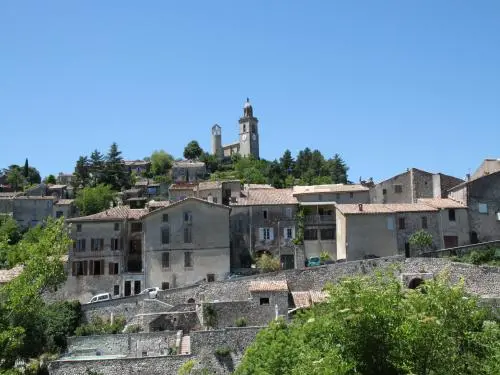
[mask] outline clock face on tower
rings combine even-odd
[[[242,140],[244,143],[247,139],[247,136],[248,135],[244,134],[242,136]]]

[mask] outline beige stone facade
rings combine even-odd
[[[205,163],[197,161],[183,160],[185,161],[178,161],[174,162],[171,171],[172,180],[177,183],[180,182],[194,182],[202,179],[206,177],[207,172]]]

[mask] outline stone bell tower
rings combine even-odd
[[[218,157],[216,158],[222,159],[223,157],[223,153],[221,135],[221,127],[217,124],[215,124],[212,128],[212,133],[211,137],[212,153],[214,155]]]
[[[246,102],[243,108],[243,117],[239,119],[240,128],[239,145],[240,143],[239,151],[240,155],[244,157],[253,156],[257,159],[259,159],[259,144],[258,123],[258,119],[253,116],[253,110],[252,106],[247,98]]]

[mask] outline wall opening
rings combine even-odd
[[[269,305],[270,303],[269,298],[260,298],[260,305]]]
[[[424,283],[424,280],[420,278],[414,278],[409,282],[408,287],[410,289],[415,289],[420,286],[420,285]]]
[[[195,303],[195,299],[193,298],[189,298],[187,301],[187,303]]]

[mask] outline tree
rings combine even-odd
[[[3,172],[7,177],[7,181],[15,191],[23,190],[22,189],[26,183],[26,179],[23,175],[23,173],[20,166],[14,164],[14,165],[9,166],[6,170],[5,168]]]
[[[152,154],[150,159],[151,165],[151,171],[154,176],[159,176],[164,175],[172,168],[174,160],[173,156],[169,154],[163,150],[155,150]]]
[[[86,187],[82,189],[77,192],[75,200],[75,204],[79,210],[81,215],[89,215],[97,213],[108,209],[115,198],[115,192],[107,185],[101,184],[94,187]]]
[[[209,154],[208,152],[204,152],[200,157],[200,161],[204,162],[209,173],[213,173],[221,169],[221,163],[216,155]]]
[[[262,254],[257,260],[256,264],[258,269],[263,273],[265,273],[277,271],[280,269],[280,263],[279,259],[275,258],[270,255],[266,254]]]
[[[91,176],[91,166],[89,160],[86,156],[80,156],[76,163],[75,169],[73,174],[74,178],[71,183],[75,190],[88,186],[90,184]]]
[[[349,169],[346,164],[344,160],[338,155],[340,154],[335,154],[334,157],[327,162],[328,166],[327,167],[332,179],[332,183],[344,183],[344,184],[348,183],[347,177],[347,173]]]
[[[49,175],[45,178],[45,183],[48,184],[55,184],[57,183],[56,178],[54,175],[51,174]]]
[[[28,179],[29,173],[29,166],[28,159],[26,158],[23,171],[23,174],[26,179]]]
[[[203,151],[196,140],[192,140],[194,141],[189,142],[185,148],[184,151],[184,157],[189,160],[193,160],[201,158],[200,157],[203,153]]]
[[[103,155],[96,149],[91,153],[90,158],[87,162],[88,172],[91,178],[91,182],[92,186],[96,186],[103,182],[103,178],[105,166],[105,160]],[[81,156],[79,160],[82,158]]]
[[[431,247],[433,243],[433,239],[431,234],[426,231],[422,229],[412,234],[409,238],[409,244],[413,247],[417,249],[422,253],[429,249]]]
[[[291,151],[287,149],[284,153],[282,157],[280,159],[280,165],[287,175],[293,174],[295,162],[291,154]]]
[[[492,321],[491,310],[479,307],[477,298],[467,294],[462,283],[450,286],[450,279],[445,275],[429,281],[414,290],[405,290],[392,270],[364,277],[346,278],[336,285],[325,288],[329,296],[326,301],[298,314],[290,324],[280,321],[275,322],[258,334],[256,339],[246,352],[236,374],[331,374],[394,375],[413,374],[417,375],[446,374],[496,374],[499,368],[500,344],[500,329],[498,321]]]
[[[110,147],[110,149],[105,159],[105,164],[104,171],[103,182],[111,186],[115,190],[119,190],[123,188],[128,188],[130,185],[130,177],[128,173],[125,169],[123,159],[116,143],[114,142]]]

